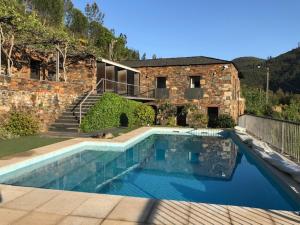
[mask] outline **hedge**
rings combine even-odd
[[[37,134],[39,132],[40,126],[39,120],[29,111],[11,111],[11,112],[3,114],[1,114],[0,119],[0,140],[4,140],[16,138],[22,136],[29,136]]]
[[[153,124],[155,116],[155,113],[151,106],[148,106],[141,103],[124,98],[116,94],[110,93],[105,93],[93,107],[92,107],[84,118],[81,125],[81,130],[84,132],[91,132],[106,128],[118,127],[122,126],[127,127],[132,127],[142,125],[146,125],[145,122]]]
[[[235,122],[233,118],[229,115],[223,114],[224,115],[219,115],[219,117],[214,120],[210,120],[209,122],[209,126],[213,128],[233,128],[235,126]]]

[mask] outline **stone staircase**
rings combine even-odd
[[[79,97],[68,107],[66,109],[60,116],[49,128],[49,132],[58,134],[61,133],[78,133],[79,131],[80,109],[80,104],[82,100],[86,97],[86,94]],[[103,94],[91,94],[82,105],[82,117],[84,117],[91,107],[95,105],[95,104],[99,99],[102,95]]]

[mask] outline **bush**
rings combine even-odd
[[[142,104],[135,109],[134,114],[136,118],[136,124],[142,126],[148,125],[149,124],[153,124],[155,119],[155,112],[152,107]]]
[[[225,115],[219,115],[219,117],[217,119],[209,121],[209,126],[213,128],[233,128],[235,126],[235,122],[233,118],[229,115],[223,114]]]
[[[189,119],[189,126],[193,127],[194,128],[207,128],[208,123],[208,119],[207,115],[197,112],[190,112]]]
[[[154,112],[151,107],[138,102],[126,99],[116,94],[110,93],[105,93],[93,107],[89,111],[82,121],[81,127],[82,131],[86,132],[90,132],[99,130],[104,128],[119,127],[119,126],[132,127],[139,125],[143,125],[143,123],[148,122],[152,124],[151,118],[155,116]],[[144,114],[147,118],[142,118]]]
[[[37,134],[39,130],[39,123],[37,119],[29,113],[27,112],[13,112],[11,113],[10,113],[9,117],[5,124],[3,128],[9,133],[13,135],[20,136],[28,136]]]
[[[176,116],[170,116],[163,122],[166,122],[162,125],[173,127],[177,125]]]
[[[177,111],[175,106],[168,102],[165,103],[159,106],[158,111],[158,116],[157,114],[158,120],[160,125],[167,126],[176,126],[176,111]]]
[[[12,133],[5,129],[7,128],[3,127],[0,127],[0,140],[6,140],[15,138],[19,137],[19,136]]]

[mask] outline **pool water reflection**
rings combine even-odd
[[[268,209],[299,210],[299,205],[290,198],[271,177],[267,176],[247,151],[238,145],[229,137],[204,137],[184,135],[152,135],[124,152],[86,149],[80,152],[43,165],[37,168],[25,170],[7,178],[3,183],[15,185],[74,191],[145,197],[149,198],[178,200],[255,207]]]

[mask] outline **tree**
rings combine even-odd
[[[141,60],[146,60],[146,53],[144,53],[141,58]]]
[[[85,37],[87,35],[88,25],[88,20],[79,9],[73,8],[71,16],[70,24],[69,27],[72,32],[77,35],[81,37]]]
[[[102,24],[103,24],[104,17],[104,13],[102,12],[101,11],[99,7],[95,1],[94,3],[90,4],[86,4],[85,10],[85,14],[89,22],[90,23],[94,21],[99,23]]]
[[[156,54],[153,54],[152,59],[157,59],[157,58]]]
[[[58,26],[62,25],[63,21],[64,13],[64,0],[50,0],[52,1],[46,0],[31,0],[31,5],[32,3],[33,10],[35,10],[40,18],[43,22],[43,24],[46,24],[54,26]]]
[[[73,6],[72,0],[64,0],[64,22],[67,27],[69,26],[72,18],[72,11],[74,7]]]
[[[13,60],[12,59],[12,52],[14,47],[15,41],[15,33],[14,31],[15,27],[13,26],[12,19],[14,18],[10,17],[4,17],[0,18],[0,38],[1,52],[0,57],[2,57],[2,54],[3,52],[6,59],[6,74],[10,76],[12,75]],[[3,31],[6,29],[2,27],[5,26],[6,28],[9,27],[7,32]],[[1,74],[1,70],[0,72]]]

